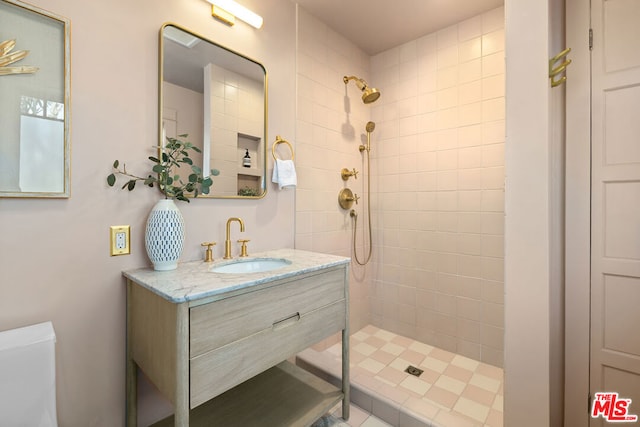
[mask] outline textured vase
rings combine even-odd
[[[163,271],[176,269],[178,261],[183,249],[185,236],[185,226],[183,217],[180,211],[172,199],[164,199],[157,202],[151,211],[147,220],[145,235],[145,245],[148,256],[154,266],[154,270]]]

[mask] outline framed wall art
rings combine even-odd
[[[70,192],[70,23],[67,19],[17,0],[0,0],[0,197],[36,197],[69,198]]]

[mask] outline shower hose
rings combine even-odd
[[[356,242],[358,216],[356,212],[353,208],[350,212],[350,215],[353,219],[353,244],[354,258],[357,264],[363,266],[367,264],[370,260],[372,255],[372,241],[371,218],[370,195],[370,154],[369,145],[366,150],[367,170],[367,210],[368,220],[367,218],[369,240],[368,253],[364,261],[359,260]]]

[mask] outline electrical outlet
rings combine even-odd
[[[111,256],[126,255],[130,254],[130,225],[124,226],[110,226],[110,252]]]

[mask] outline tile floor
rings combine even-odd
[[[349,424],[354,427],[384,426],[409,427],[427,426],[448,427],[503,427],[503,373],[502,369],[462,356],[368,325],[361,330],[351,335],[350,354],[352,402],[360,406],[353,408]],[[316,368],[332,377],[340,377],[341,357],[341,344],[339,343],[322,352],[309,349],[298,355],[299,364],[308,368]],[[411,364],[425,371],[418,378],[403,371]]]

